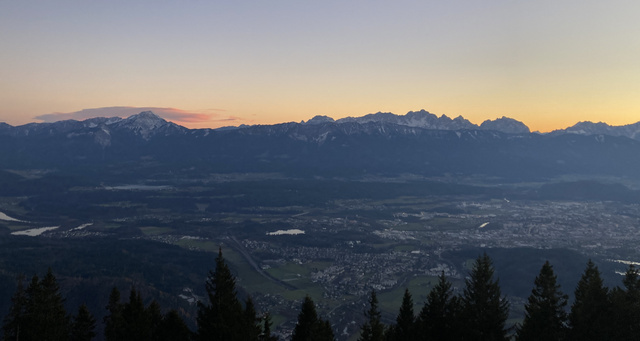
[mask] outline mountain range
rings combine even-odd
[[[69,120],[50,123],[33,123],[16,127],[0,123],[0,161],[4,169],[43,169],[90,174],[110,173],[141,178],[151,175],[160,176],[182,172],[198,173],[261,172],[280,173],[288,176],[343,177],[416,175],[425,176],[481,176],[514,181],[552,178],[565,175],[638,177],[640,165],[640,123],[616,127],[601,123],[581,122],[572,127],[546,134],[532,133],[522,122],[505,117],[475,125],[462,117],[437,116],[423,110],[402,115],[379,113],[336,120],[325,116],[317,116],[305,122],[204,129],[189,129],[164,120],[151,112],[145,112],[126,118],[95,118],[82,121]]]
[[[333,123],[340,124],[353,122],[362,124],[372,122],[385,123],[418,128],[438,130],[471,130],[475,129],[486,130],[493,130],[511,134],[528,133],[530,132],[529,128],[521,122],[510,118],[504,117],[494,120],[488,120],[484,122],[479,126],[472,123],[461,116],[452,119],[444,115],[440,117],[423,110],[416,112],[410,112],[403,116],[396,115],[391,113],[381,113],[371,114],[361,117],[348,117],[335,121],[331,118],[326,116],[317,116],[302,124],[310,124]]]

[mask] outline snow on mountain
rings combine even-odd
[[[156,115],[151,111],[145,111],[138,114],[129,117],[119,122],[121,125],[126,127],[130,129],[143,129],[150,130],[159,127],[168,123],[167,121]]]
[[[185,133],[188,129],[163,119],[150,111],[146,111],[129,117],[125,119],[118,117],[112,117],[108,118],[102,117],[93,118],[82,121],[70,120],[66,120],[49,123],[31,123],[20,126],[14,127],[4,123],[0,124],[0,134],[16,136],[52,136],[63,134],[68,138],[79,138],[83,136],[88,136],[93,138],[94,142],[104,147],[111,145],[112,134],[116,131],[132,133],[141,137],[145,140],[149,140],[153,136],[159,134],[168,135],[176,133]]]
[[[109,125],[122,121],[123,119],[119,117],[95,117],[97,118],[93,118],[82,121],[85,127],[89,128],[93,128],[97,127],[101,125]]]
[[[131,131],[147,140],[152,136],[160,133],[164,134],[179,133],[185,133],[188,129],[163,119],[150,111],[145,111],[138,114],[134,115],[122,120],[117,121],[109,125],[110,128],[115,129],[126,129]]]
[[[115,127],[128,129],[142,136],[143,138],[148,139],[152,134],[154,130],[167,124],[168,122],[156,115],[150,111],[145,111],[114,123]]]
[[[480,126],[481,129],[486,130],[493,130],[502,132],[510,134],[525,134],[530,133],[530,129],[523,123],[514,119],[502,116],[504,117],[493,120],[487,120],[483,122]]]
[[[124,119],[117,117],[106,118],[102,117],[94,118],[81,121],[69,120],[50,123],[31,123],[23,126],[15,127],[5,124],[0,124],[0,132],[8,132],[15,135],[46,134],[64,133],[83,134],[77,130],[86,129],[95,129],[94,133],[100,135],[95,141],[102,145],[109,145],[108,136],[114,130],[124,129],[142,137],[147,140],[152,136],[158,134],[167,134],[179,132],[184,133],[188,130],[183,127],[167,121],[148,110]],[[439,117],[424,110],[407,112],[406,116],[380,112],[359,117],[349,117],[336,120],[327,116],[318,115],[307,121],[303,121],[299,124],[306,125],[335,124],[340,125],[347,123],[367,124],[372,123],[391,124],[415,128],[435,130],[494,130],[511,134],[529,133],[529,129],[521,122],[505,117],[493,121],[487,120],[480,126],[474,124],[461,116],[452,119],[445,115]],[[217,131],[225,131],[250,127],[245,125],[238,127],[226,127],[215,129]]]
[[[565,174],[638,176],[640,142],[624,137],[581,136],[564,133],[553,134],[513,134],[527,130],[522,123],[506,118],[486,122],[480,127],[461,117],[436,116],[424,110],[400,116],[389,113],[378,113],[359,118],[349,118],[333,122],[329,117],[316,117],[303,124],[293,122],[223,130],[197,129],[190,130],[166,121],[148,111],[125,119],[96,118],[80,122],[73,121],[33,124],[17,127],[0,126],[0,162],[7,169],[40,169],[97,170],[109,165],[114,169],[129,167],[132,174],[146,167],[159,167],[153,171],[204,167],[201,174],[235,172],[271,172],[339,177],[360,174],[416,174],[439,176],[446,174],[481,174],[520,180],[550,178]],[[608,125],[584,123],[568,131],[588,132],[613,131]],[[640,124],[625,126],[626,133],[639,132]]]
[[[619,126],[611,126],[602,122],[595,123],[587,121],[583,121],[565,129],[555,130],[550,134],[557,135],[564,134],[595,135],[599,135],[622,136],[637,140],[640,140],[640,122],[632,124]]]
[[[363,124],[372,122],[396,124],[396,125],[435,130],[473,130],[477,129],[488,130],[494,130],[510,134],[515,134],[530,133],[529,128],[521,122],[516,120],[504,117],[493,121],[489,120],[485,121],[482,126],[475,125],[461,116],[452,119],[445,115],[439,117],[436,115],[424,110],[408,112],[406,115],[396,115],[392,113],[382,113],[370,114],[360,117],[349,117],[336,120],[336,124],[351,123],[356,123]],[[305,123],[308,124],[314,124],[319,123],[334,122],[332,118],[325,116],[317,116]]]
[[[349,117],[337,120],[337,123],[357,122],[361,124],[371,122],[390,123],[399,125],[426,129],[445,130],[477,129],[477,126],[460,116],[454,119],[449,118],[445,115],[439,117],[424,110],[414,112],[410,112],[403,116],[392,114],[394,113],[384,113],[380,112],[375,114],[369,114],[362,117]]]
[[[251,126],[227,127],[210,130],[191,130],[165,120],[150,111],[145,111],[127,118],[111,117],[100,117],[88,119],[83,121],[69,120],[47,123],[31,123],[16,127],[0,122],[0,134],[18,136],[66,134],[70,138],[75,136],[90,135],[94,136],[96,142],[104,147],[110,145],[111,136],[114,131],[126,131],[142,137],[145,141],[158,134],[167,135],[178,133],[184,134],[189,131],[198,136],[202,134],[207,135],[213,131],[229,131],[253,127]],[[351,124],[346,129],[354,132],[358,130],[358,125],[375,124],[381,124],[379,129],[385,129],[386,124],[391,124],[404,127],[434,130],[456,131],[461,130],[485,130],[494,131],[510,134],[525,134],[530,133],[530,129],[523,123],[512,118],[504,117],[493,120],[487,120],[478,125],[472,123],[461,116],[452,119],[446,115],[438,116],[427,111],[420,110],[401,115],[385,112],[380,112],[359,117],[348,117],[336,120],[327,116],[318,115],[305,122],[297,123],[286,123],[270,126],[261,126],[263,130],[274,132],[285,128],[290,129],[298,125],[303,126],[312,126],[331,125],[342,126],[346,124]],[[640,122],[621,126],[611,126],[605,123],[580,122],[571,127],[554,131],[548,134],[555,135],[566,134],[622,136],[640,140]],[[254,132],[250,129],[247,133]]]
[[[384,113],[380,112],[375,114],[369,114],[362,117],[349,117],[337,120],[336,123],[345,123],[354,122],[362,124],[372,122],[397,124],[397,125],[420,128],[426,129],[445,130],[476,129],[477,127],[467,120],[460,116],[452,120],[444,114],[439,118],[435,115],[423,110],[416,112],[410,112],[402,116],[391,113]]]

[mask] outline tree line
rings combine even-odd
[[[394,324],[386,326],[382,322],[381,312],[379,308],[376,292],[372,291],[369,297],[369,308],[365,313],[366,321],[361,327],[360,341],[384,341],[451,340],[508,340],[509,330],[505,327],[509,312],[509,302],[501,295],[501,291],[498,281],[493,279],[494,269],[490,258],[485,254],[476,259],[469,277],[466,281],[466,286],[461,296],[454,295],[452,286],[443,273],[439,276],[439,280],[429,293],[423,307],[418,314],[414,314],[414,303],[409,289],[405,290],[400,308]]]
[[[525,318],[511,328],[506,326],[509,310],[509,302],[502,296],[498,281],[493,279],[494,271],[491,260],[485,253],[476,260],[461,295],[455,295],[450,283],[442,273],[437,284],[433,287],[419,313],[414,315],[412,295],[406,290],[394,324],[386,326],[382,322],[376,292],[372,291],[369,297],[369,308],[365,313],[366,321],[361,327],[360,341],[397,341],[448,340],[505,340],[528,341],[546,340],[555,341],[638,340],[640,336],[640,274],[634,266],[630,265],[623,278],[623,286],[610,289],[605,286],[597,266],[589,260],[574,293],[575,299],[567,312],[568,296],[561,291],[551,264],[546,261],[534,281],[534,286],[525,305]]]
[[[490,257],[484,253],[476,259],[462,293],[457,296],[443,272],[428,295],[422,309],[415,315],[412,294],[406,289],[394,324],[384,325],[375,290],[368,297],[369,308],[364,312],[365,322],[361,325],[359,341],[482,340],[620,340],[637,340],[640,330],[640,274],[631,265],[624,276],[623,286],[610,290],[604,285],[598,268],[590,260],[575,290],[575,300],[567,312],[568,296],[561,291],[551,265],[547,260],[534,282],[534,286],[525,306],[525,316],[522,322],[511,327],[506,326],[509,310],[509,302],[502,294]],[[191,331],[179,313],[173,309],[163,314],[160,306],[155,300],[145,306],[139,292],[134,288],[130,290],[128,301],[123,301],[119,290],[114,287],[110,293],[104,320],[104,339],[108,341],[159,340],[191,341],[218,340],[240,341],[253,340],[277,341],[278,337],[272,334],[270,313],[258,314],[250,296],[243,301],[238,298],[235,279],[225,261],[220,250],[215,260],[215,269],[209,272],[205,285],[207,296],[205,302],[198,302],[197,331]],[[53,340],[89,341],[96,337],[96,320],[84,304],[80,305],[75,315],[68,314],[55,277],[50,269],[41,280],[35,275],[27,286],[19,279],[10,310],[2,322],[2,340]],[[335,341],[333,329],[329,322],[318,316],[313,300],[307,295],[302,303],[295,328],[291,337],[291,341]]]
[[[236,288],[236,281],[223,257],[221,248],[215,260],[215,269],[209,272],[205,285],[207,296],[207,302],[198,302],[197,323],[197,331],[191,331],[179,313],[174,308],[163,315],[161,305],[154,300],[145,307],[141,294],[133,287],[130,292],[128,301],[123,301],[119,290],[115,286],[111,291],[106,309],[108,314],[104,317],[104,339],[108,341],[191,341],[218,340],[241,341],[253,340],[278,341],[277,337],[271,333],[272,322],[268,312],[259,316],[250,297],[243,301],[239,300]],[[19,278],[17,288],[11,300],[11,307],[2,324],[2,340],[9,341],[89,341],[95,338],[97,321],[84,304],[80,305],[77,314],[73,315],[68,314],[64,305],[65,301],[53,272],[50,268],[45,276],[41,281],[36,274],[25,289],[23,276]],[[319,340],[334,339],[330,323],[318,317],[313,301],[307,296],[302,304],[298,323],[294,331],[292,340]]]

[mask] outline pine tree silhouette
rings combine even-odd
[[[569,324],[571,329],[569,333],[569,339],[586,341],[591,340],[603,340],[608,339],[611,334],[611,323],[612,309],[608,293],[608,288],[604,286],[599,270],[591,260],[589,260],[586,268],[575,290],[575,300],[571,308],[569,316]]]
[[[525,317],[522,324],[518,330],[516,339],[521,341],[550,340],[548,341],[563,340],[566,336],[566,328],[567,314],[565,310],[567,303],[568,296],[560,291],[560,285],[557,284],[557,278],[549,261],[546,261],[542,267],[539,274],[535,279],[532,291],[525,306]]]
[[[72,326],[71,331],[70,341],[89,341],[93,339],[96,335],[95,331],[96,325],[96,320],[92,314],[89,311],[86,305],[83,304],[79,306],[77,314],[73,318]]]
[[[485,253],[477,259],[473,266],[469,279],[466,280],[466,285],[462,299],[463,306],[462,319],[464,322],[464,339],[481,341],[488,340],[507,340],[507,334],[505,325],[509,309],[509,303],[501,294],[501,290],[498,281],[493,279],[494,271],[490,257]]]
[[[237,297],[237,294],[235,278],[232,274],[222,255],[221,247],[215,261],[216,267],[214,271],[210,271],[205,285],[209,302],[205,304],[199,301],[197,323],[198,321],[198,338],[201,340],[213,340],[244,341],[243,334],[247,325],[241,304]]]
[[[377,296],[375,290],[372,290],[368,299],[369,305],[369,309],[365,312],[365,316],[367,320],[361,327],[361,333],[358,341],[384,341],[384,326],[381,321],[381,314],[380,310],[378,306],[378,301]]]
[[[452,285],[446,278],[443,271],[436,286],[432,288],[427,297],[425,304],[421,310],[416,323],[423,340],[460,340],[460,328],[458,324],[460,318],[461,306],[460,298],[453,294]]]

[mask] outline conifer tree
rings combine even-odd
[[[439,277],[438,284],[429,292],[426,302],[421,310],[416,323],[422,340],[460,340],[460,331],[458,323],[461,308],[460,303],[460,299],[456,296],[454,296],[451,283],[447,280],[443,271]]]
[[[331,327],[328,321],[324,321],[318,317],[313,300],[307,295],[302,304],[300,313],[298,315],[298,320],[293,332],[291,341],[330,341],[334,340],[334,335]]]
[[[72,326],[71,331],[70,341],[89,341],[93,339],[96,335],[95,331],[96,325],[96,320],[90,312],[85,304],[79,306],[77,314],[73,318]]]
[[[372,290],[368,299],[369,305],[369,309],[365,312],[365,316],[367,320],[361,327],[361,333],[358,341],[384,341],[384,325],[381,321],[381,313],[378,306],[378,301],[377,296],[375,290]]]
[[[630,265],[622,281],[624,285],[624,289],[617,287],[612,290],[610,294],[612,309],[612,332],[611,339],[620,340],[633,340],[637,339],[640,332],[640,277],[637,270],[634,265]]]
[[[244,316],[244,322],[246,326],[243,330],[245,340],[257,340],[262,331],[260,325],[258,324],[259,320],[256,313],[255,306],[251,297],[248,297],[245,303]]]
[[[25,291],[27,296],[24,319],[24,327],[20,337],[22,340],[26,339],[28,340],[36,338],[42,334],[42,330],[35,325],[35,319],[42,314],[41,310],[43,305],[42,298],[44,296],[39,277],[34,275],[31,280]]]
[[[200,340],[226,340],[231,341],[242,340],[242,330],[247,327],[244,317],[242,306],[237,297],[237,293],[235,285],[235,279],[225,261],[220,247],[218,256],[215,261],[216,265],[215,271],[210,271],[206,283],[206,289],[209,302],[207,305],[199,301],[197,322],[198,324],[198,336]]]
[[[159,303],[155,299],[145,308],[145,314],[147,315],[146,319],[148,320],[149,334],[151,340],[159,340],[161,337],[161,332],[160,328],[163,322],[162,310]]]
[[[566,328],[567,314],[565,310],[567,303],[568,296],[564,294],[560,291],[560,286],[556,282],[557,278],[549,261],[546,261],[542,267],[539,274],[534,281],[534,287],[525,306],[525,317],[523,322],[518,330],[516,340],[523,341],[547,340],[551,341],[564,339],[566,335]]]
[[[50,268],[41,281],[37,275],[33,276],[29,285],[24,290],[21,277],[18,283],[18,288],[12,300],[12,306],[10,312],[5,318],[3,326],[4,340],[68,340],[70,335],[71,320],[64,307],[65,300],[61,294],[57,281]]]
[[[396,326],[395,324],[391,324],[385,329],[383,339],[386,341],[396,341],[395,338],[395,332]]]
[[[17,288],[11,300],[12,305],[11,305],[9,313],[5,317],[3,323],[3,340],[10,341],[15,341],[20,340],[21,333],[25,327],[25,319],[27,300],[25,289],[23,284],[24,276],[20,275],[18,278]]]
[[[271,317],[269,312],[266,312],[264,316],[264,325],[262,333],[262,340],[267,341],[276,341],[278,340],[277,336],[273,335],[272,336],[271,329],[273,322],[271,321]]]
[[[466,284],[462,298],[463,308],[464,334],[463,336],[465,340],[475,340],[479,341],[492,340],[507,340],[507,333],[505,326],[506,320],[508,316],[509,304],[505,297],[501,297],[501,290],[498,281],[493,279],[494,271],[490,257],[485,253],[477,259],[473,266],[469,279],[466,280]]]
[[[317,323],[312,328],[313,331],[309,341],[334,341],[335,339],[334,333],[329,321],[325,320],[319,319]]]
[[[300,313],[298,315],[298,320],[293,332],[291,341],[305,341],[309,340],[312,334],[313,326],[318,322],[318,318],[314,303],[311,298],[307,295],[304,299],[302,304]]]
[[[415,318],[413,306],[413,300],[408,288],[406,288],[403,297],[400,309],[396,319],[396,323],[393,328],[393,332],[390,336],[392,340],[403,341],[412,341],[415,337],[415,332],[414,328],[415,324]]]
[[[27,295],[27,303],[25,313],[25,320],[27,324],[20,336],[20,340],[68,340],[70,331],[70,317],[67,313],[64,307],[64,299],[61,294],[57,281],[50,268],[42,280],[38,280],[38,276],[34,276],[31,283],[26,291]]]
[[[117,287],[113,287],[110,293],[108,304],[106,307],[108,314],[104,318],[105,329],[104,333],[106,341],[119,341],[125,339],[125,322],[123,316],[123,305],[120,301],[120,293]]]
[[[182,318],[175,309],[172,309],[164,316],[160,325],[158,329],[157,336],[157,341],[187,341],[191,340],[191,332],[187,326]]]
[[[141,295],[136,289],[132,287],[129,298],[129,302],[124,305],[122,313],[124,324],[124,340],[138,341],[151,340],[151,319],[145,308]]]
[[[630,265],[625,274],[625,278],[623,279],[624,289],[617,287],[612,290],[611,297],[613,307],[612,322],[612,339],[619,340],[636,340],[640,334],[640,275],[634,265]]]
[[[575,290],[575,300],[571,308],[568,321],[570,326],[569,339],[585,341],[592,340],[607,340],[611,334],[611,306],[608,293],[608,288],[604,286],[598,269],[590,259],[586,268]]]

